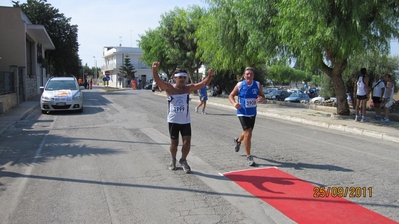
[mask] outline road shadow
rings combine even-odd
[[[269,163],[258,163],[257,161],[258,166],[264,166],[268,167],[273,166],[283,168],[292,168],[298,170],[312,169],[323,170],[335,171],[346,172],[354,172],[354,170],[329,164],[316,164],[304,163],[298,162],[300,163],[281,162],[276,160],[268,159],[256,156],[253,156],[259,160],[264,161]]]

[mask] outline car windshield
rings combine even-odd
[[[59,90],[66,89],[73,90],[77,90],[77,88],[76,84],[74,80],[50,80],[45,89],[46,90],[52,91],[53,90]]]

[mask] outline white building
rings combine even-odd
[[[125,78],[119,79],[119,75],[120,73],[119,68],[123,65],[125,57],[128,56],[130,59],[131,63],[134,67],[136,72],[135,75],[136,79],[142,81],[140,82],[144,84],[149,82],[152,78],[152,72],[151,65],[146,65],[141,61],[142,53],[142,49],[135,47],[110,46],[103,48],[103,56],[102,77],[109,75],[109,86],[114,87],[122,88],[127,86],[128,80]],[[102,83],[101,76],[99,82]]]

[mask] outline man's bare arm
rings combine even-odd
[[[201,89],[202,88],[210,84],[211,81],[213,76],[214,76],[214,71],[213,69],[209,69],[208,72],[208,76],[206,76],[206,78],[200,82],[195,84],[190,85],[190,92]]]
[[[158,86],[162,89],[166,91],[169,91],[170,88],[173,88],[173,86],[168,82],[163,81],[159,76],[158,74],[158,70],[160,63],[156,61],[157,62],[153,62],[152,67],[152,69],[153,77]]]

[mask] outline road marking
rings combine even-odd
[[[214,191],[219,194],[232,205],[244,213],[256,223],[296,223],[273,207],[268,204],[263,202],[250,194],[248,192],[232,182],[225,180],[229,180],[223,176],[210,165],[197,156],[192,152],[189,153],[188,160],[192,168],[194,168],[192,174],[187,175],[195,175],[204,183]],[[142,128],[141,131],[154,141],[160,144],[160,146],[169,152],[169,145],[164,143],[170,143],[170,137],[152,128]]]

